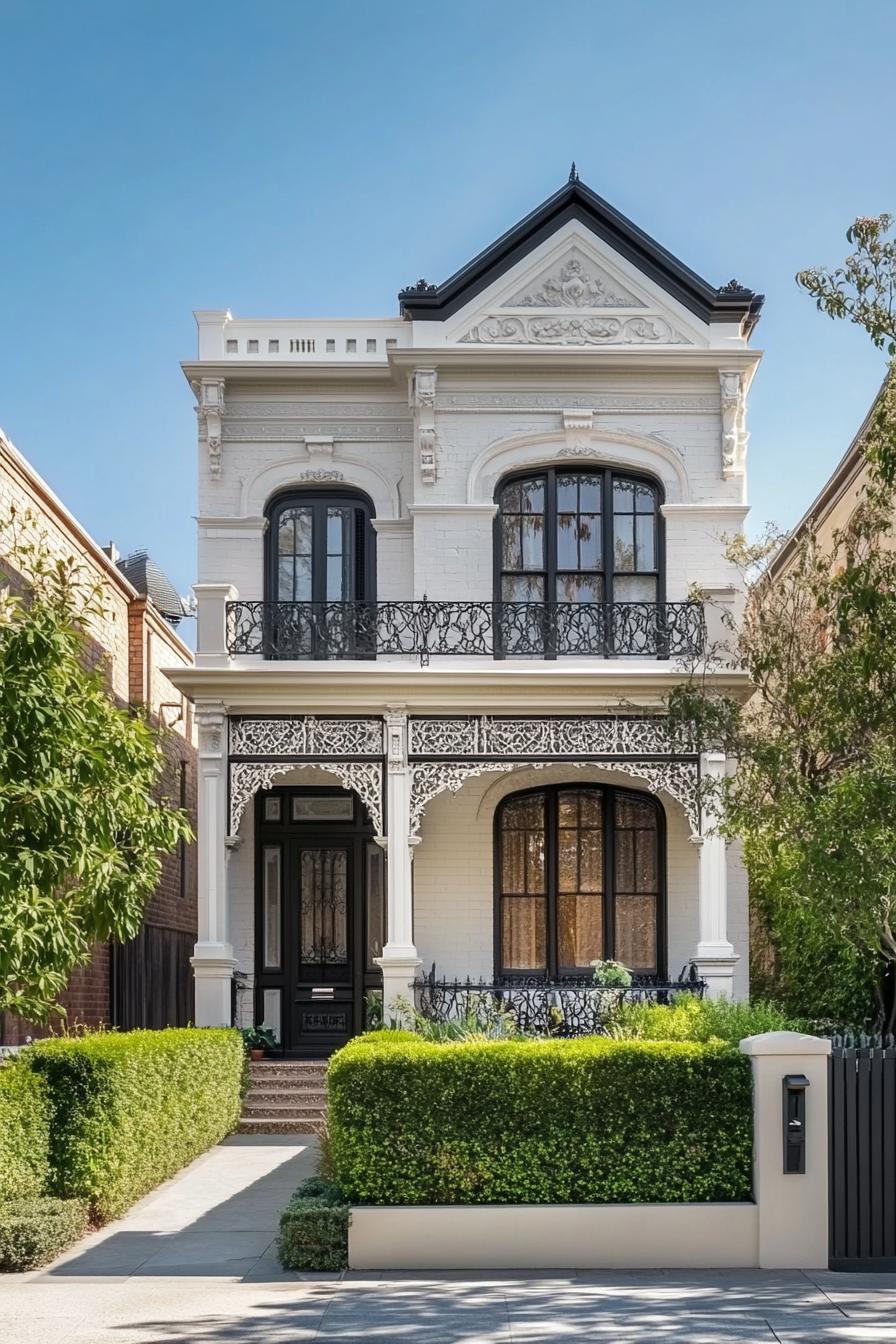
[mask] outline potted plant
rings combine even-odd
[[[596,985],[602,988],[629,988],[632,984],[632,976],[628,969],[620,962],[612,960],[595,960],[590,963],[593,969],[593,980]]]
[[[258,1061],[263,1059],[266,1051],[275,1049],[277,1042],[271,1030],[262,1026],[260,1027],[241,1028],[244,1045],[251,1060]]]

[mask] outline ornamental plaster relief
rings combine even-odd
[[[529,344],[559,346],[664,345],[693,345],[693,340],[664,318],[654,315],[633,317],[611,316],[577,316],[541,318],[530,318],[490,315],[475,325],[459,339],[461,343],[496,344]]]
[[[507,301],[504,307],[574,308],[643,308],[644,304],[631,292],[595,262],[587,258],[576,248],[572,248],[561,261],[555,263]]]
[[[444,393],[437,395],[436,409],[448,411],[497,411],[584,409],[595,411],[626,413],[659,412],[688,414],[703,413],[719,414],[718,396],[711,394],[691,394],[659,395],[636,393],[589,393],[581,396],[562,393],[534,393],[522,391],[494,393]]]

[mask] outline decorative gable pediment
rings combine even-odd
[[[513,268],[477,300],[463,308],[449,324],[448,341],[462,344],[591,347],[646,345],[694,345],[707,343],[690,314],[675,311],[679,306],[645,277],[637,275],[596,239],[585,234],[580,225],[568,225]]]
[[[504,307],[567,309],[643,308],[643,304],[632,292],[597,264],[587,258],[575,245],[558,261],[543,271],[508,300]]]

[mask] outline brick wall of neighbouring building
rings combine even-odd
[[[14,509],[20,518],[28,511],[36,518],[45,545],[58,557],[77,556],[93,580],[102,584],[105,612],[91,627],[91,664],[103,660],[112,696],[118,704],[140,707],[160,730],[167,764],[159,787],[162,794],[187,810],[196,829],[196,749],[191,706],[164,675],[163,669],[191,664],[193,655],[173,628],[163,619],[150,600],[136,591],[100,546],[83,529],[0,430],[0,521]],[[163,855],[160,880],[147,905],[143,932],[125,947],[95,945],[89,964],[76,969],[59,1001],[66,1012],[46,1028],[37,1028],[10,1014],[0,1014],[0,1044],[20,1044],[30,1036],[77,1025],[159,1026],[184,1022],[193,1018],[189,957],[196,934],[197,908],[195,843],[187,843],[170,855]]]

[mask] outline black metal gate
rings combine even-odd
[[[846,1271],[896,1271],[896,1042],[893,1037],[834,1040],[829,1069],[830,1183],[830,1269]]]

